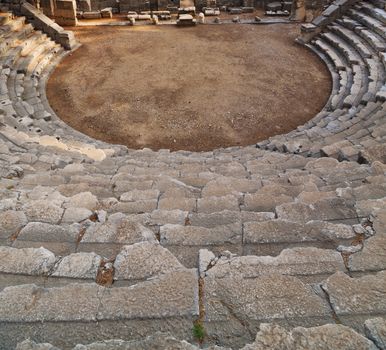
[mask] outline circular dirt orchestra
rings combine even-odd
[[[274,135],[287,132],[306,122],[322,109],[328,98],[331,87],[330,76],[324,64],[313,54],[293,41],[300,31],[297,24],[268,25],[252,25],[228,24],[179,28],[168,26],[108,27],[81,27],[73,28],[82,47],[64,59],[50,78],[47,89],[47,93],[51,106],[66,123],[88,135],[107,142],[123,144],[131,148],[142,148],[201,151],[236,145],[249,145]]]

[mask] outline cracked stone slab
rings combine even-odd
[[[161,198],[158,205],[158,208],[162,210],[173,210],[178,209],[186,211],[191,211],[189,212],[195,211],[196,207],[196,200],[195,198],[173,197],[168,197],[166,198]]]
[[[307,191],[308,192],[304,191],[305,192],[301,192],[297,198],[302,203],[310,205],[315,203],[322,199],[336,198],[336,194],[332,191],[328,192],[314,191],[315,192]]]
[[[80,222],[85,220],[91,217],[93,213],[88,209],[84,208],[70,207],[65,210],[62,220],[62,223],[69,223]]]
[[[122,193],[120,197],[120,201],[125,202],[129,202],[143,200],[153,200],[151,199],[157,200],[160,194],[161,193],[157,190],[150,190],[152,189],[146,190],[138,190],[136,189],[129,192]]]
[[[276,207],[276,213],[279,219],[306,222],[313,220],[337,220],[356,219],[357,215],[356,210],[352,207],[343,198],[327,198],[308,205],[300,202],[286,203]]]
[[[376,213],[380,211],[383,211],[386,206],[386,196],[385,198],[377,199],[372,199],[364,200],[356,202],[356,208],[359,217],[366,217],[372,214]]]
[[[366,336],[374,342],[379,349],[384,350],[386,349],[386,319],[379,317],[371,319],[365,321],[365,332]]]
[[[64,225],[54,225],[46,223],[38,222],[30,222],[21,230],[17,237],[17,241],[49,242],[75,242],[80,230],[80,224]]]
[[[279,325],[271,324],[261,324],[254,343],[246,346],[240,350],[311,350],[350,350],[354,349],[373,350],[378,349],[372,342],[348,327],[342,325],[330,324],[309,328],[297,327],[289,331]]]
[[[102,258],[98,255],[94,253],[75,253],[64,257],[59,261],[55,267],[55,271],[50,276],[63,277],[74,278],[91,279],[95,280]]]
[[[125,244],[133,244],[138,242],[147,240],[151,241],[155,239],[154,233],[140,224],[130,219],[125,215],[121,213],[117,213],[109,216],[105,223],[95,223],[91,222],[84,235],[80,243],[105,243],[109,242]]]
[[[314,349],[317,350],[351,350],[355,349],[370,350],[377,350],[378,348],[368,339],[349,328],[343,325],[329,324],[317,327],[305,328],[301,327],[297,327],[289,331],[279,325],[263,323],[261,325],[254,342],[243,347],[239,350],[306,350]],[[126,341],[119,339],[104,340],[85,345],[81,344],[76,345],[72,350],[119,350],[123,349],[130,350],[166,349],[169,350],[198,350],[200,348],[183,340],[178,340],[168,333],[157,332],[139,340]],[[60,350],[48,343],[38,344],[30,340],[26,340],[16,346],[16,350]],[[214,345],[207,347],[208,350],[230,350],[232,349]]]
[[[31,200],[47,200],[53,202],[59,206],[61,205],[66,198],[57,191],[53,187],[41,186],[39,185],[35,187],[30,192],[26,194],[26,197]]]
[[[172,336],[168,334],[157,333],[147,336],[140,340],[127,341],[119,340],[108,340],[86,345],[78,345],[72,350],[142,350],[159,349],[180,350],[200,350],[197,346],[190,344],[183,340],[181,341],[176,339]],[[210,349],[216,349],[223,350],[217,347],[210,347]],[[28,349],[20,349],[23,350],[30,350]]]
[[[373,226],[376,233],[379,234],[385,233],[386,235],[386,211],[385,209],[377,212],[374,219]]]
[[[114,279],[119,280],[139,280],[146,279],[153,276],[185,268],[177,259],[177,258],[166,249],[156,242],[142,242],[132,245],[124,246],[121,251],[116,257],[114,264],[115,272]]]
[[[209,276],[204,279],[205,287],[205,302],[207,322],[227,322],[230,318],[235,317],[238,319],[254,323],[257,328],[259,322],[279,320],[287,324],[310,325],[313,318],[319,322],[323,320],[326,322],[331,320],[330,314],[330,310],[326,302],[316,294],[310,286],[303,283],[300,279],[290,276],[277,275],[265,275],[254,278],[246,279],[239,275],[231,275],[220,278]]]
[[[187,219],[189,211],[177,210],[163,210],[157,209],[152,212],[150,216],[149,224],[152,225],[164,225],[168,224],[185,225],[185,222]]]
[[[198,266],[199,273],[201,278],[205,277],[206,273],[209,268],[216,263],[217,259],[215,255],[210,251],[206,249],[200,249],[199,251]]]
[[[204,187],[202,191],[202,196],[205,197],[215,196],[219,197],[228,195],[229,194],[238,196],[241,193],[252,193],[256,191],[261,188],[261,181],[255,180],[243,179],[228,177],[220,177],[208,182]]]
[[[274,219],[274,212],[262,212],[240,211],[233,211],[226,210],[209,214],[201,213],[189,213],[189,221],[192,226],[198,226],[210,228],[232,224],[240,222],[259,221],[263,221],[270,220]]]
[[[348,265],[350,271],[354,272],[377,271],[386,270],[386,233],[380,233],[364,241],[364,246],[362,250],[354,254],[350,255]]]
[[[187,341],[175,339],[172,335],[158,332],[138,340],[127,341],[119,339],[104,340],[89,344],[78,344],[71,350],[147,350],[151,349],[178,350],[199,350],[200,348],[187,342]],[[16,350],[61,350],[47,343],[43,344],[38,344],[30,340],[26,340],[23,342],[18,344]],[[210,346],[208,350],[226,350],[226,349],[215,346]]]
[[[10,236],[14,234],[24,226],[26,225],[28,221],[26,216],[23,212],[19,211],[9,210],[0,213],[0,239],[6,239]]]
[[[106,288],[98,312],[98,320],[138,319],[151,318],[184,317],[192,318],[198,316],[198,278],[196,269],[174,271],[148,280],[129,287]]]
[[[54,204],[49,201],[43,200],[38,200],[34,201],[27,202],[24,206],[24,210],[27,217],[29,221],[43,222],[53,224],[58,224],[62,218],[64,210],[59,206]]]
[[[248,222],[244,224],[244,243],[282,243],[299,242],[322,241],[330,241],[351,239],[355,237],[355,233],[351,226],[320,221],[310,221],[306,223],[298,222],[294,222],[290,220],[276,219],[258,222]]]
[[[200,213],[208,213],[219,212],[225,210],[239,210],[239,202],[237,197],[233,195],[227,195],[219,197],[213,196],[201,198],[197,200],[197,211]]]
[[[322,287],[328,295],[333,308],[338,317],[343,316],[354,316],[358,315],[362,316],[367,315],[381,314],[386,315],[386,270],[373,275],[367,275],[360,278],[351,278],[347,275],[341,272],[338,272],[327,279],[322,285]]]
[[[228,258],[223,256],[216,262],[215,266],[207,271],[206,275],[210,277],[223,278],[230,275],[238,275],[244,278],[256,278],[260,276],[277,274],[293,276],[300,278],[312,278],[320,281],[326,276],[331,275],[338,271],[345,271],[345,266],[341,255],[336,251],[324,249],[313,248],[301,248],[285,249],[277,257],[267,256],[245,256]]]
[[[43,247],[39,248],[30,248],[18,249],[4,246],[0,246],[0,272],[5,273],[35,275],[47,274],[53,267],[57,260],[57,259],[53,253]]]
[[[39,344],[34,342],[29,339],[17,344],[16,349],[17,350],[60,350],[60,349],[48,343],[39,343]]]
[[[252,211],[256,211],[265,212],[274,211],[275,207],[276,207],[284,203],[292,202],[293,198],[284,194],[280,194],[272,196],[268,194],[262,193],[256,193],[252,194],[246,194],[244,202],[245,210]]]
[[[7,287],[0,292],[0,322],[43,322],[78,321],[87,322],[99,320],[138,319],[148,319],[174,317],[186,317],[193,320],[198,314],[198,291],[197,270],[191,270],[177,271],[128,287],[105,288],[94,283],[70,284],[63,287],[42,288],[32,284]]]
[[[99,204],[98,199],[97,197],[90,192],[83,192],[77,194],[73,196],[68,199],[65,204],[65,208],[72,208],[70,207],[79,208],[84,208],[92,211],[97,209]]]
[[[0,292],[0,322],[23,322],[56,321],[96,321],[96,315],[101,291],[105,288],[93,283],[84,283],[80,284],[70,284],[64,287],[42,288],[32,284],[9,287]]]

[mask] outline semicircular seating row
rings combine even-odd
[[[324,31],[311,41],[307,46],[325,61],[331,73],[333,84],[331,97],[322,111],[307,123],[285,135],[275,136],[256,145],[263,149],[300,154],[313,157],[326,156],[332,157],[342,160],[351,160],[365,162],[369,162],[374,159],[386,160],[384,147],[386,134],[386,31],[386,12],[384,6],[380,8],[370,2],[360,2],[342,17],[331,24]]]
[[[221,149],[206,153],[133,150],[93,140],[73,130],[56,118],[45,97],[45,83],[50,71],[64,54],[61,48],[24,22],[24,18],[15,18],[0,27],[0,345],[0,349],[11,349],[26,338],[39,342],[49,342],[65,350],[78,344],[113,338],[133,340],[158,332],[170,332],[175,338],[195,342],[191,327],[199,319],[206,331],[204,343],[239,348],[254,341],[256,332],[272,329],[262,323],[274,322],[291,329],[296,326],[313,327],[309,331],[298,328],[286,336],[293,341],[297,337],[310,349],[315,338],[346,343],[348,349],[362,348],[372,349],[382,341],[377,330],[385,327],[386,307],[385,301],[386,197],[385,164],[378,161],[368,164],[325,158],[314,159],[295,154],[284,154],[258,149],[254,146]],[[366,109],[382,105],[379,93],[384,70],[374,56],[359,61],[363,55],[356,54],[357,64],[342,60],[348,81],[354,80],[354,66],[367,93],[360,89],[350,108]],[[331,40],[344,37],[348,20],[344,18],[327,33]],[[342,92],[339,98],[332,98],[328,108],[344,109],[350,98]],[[369,80],[363,62],[372,63],[379,79]],[[322,34],[320,44],[333,50],[332,42]],[[325,349],[337,349],[337,343],[325,343]],[[27,342],[18,347],[25,350],[34,344]],[[382,118],[372,119],[377,126]],[[155,335],[159,343],[166,340]],[[382,318],[368,321],[376,315]]]

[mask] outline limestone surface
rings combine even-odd
[[[385,270],[373,275],[368,275],[358,278],[351,278],[346,274],[342,272],[338,272],[327,279],[323,284],[323,288],[328,295],[335,312],[338,316],[357,315],[384,314],[386,307],[386,300],[383,295],[386,291],[386,274]]]
[[[115,272],[114,278],[118,280],[140,280],[155,276],[161,273],[166,273],[184,268],[184,267],[173,254],[159,244],[154,242],[141,242],[133,245],[124,246],[120,253],[116,257],[114,264]]]
[[[56,264],[55,270],[52,274],[52,276],[56,276],[74,278],[94,279],[95,280],[102,258],[98,255],[94,253],[75,253],[64,257]]]
[[[30,248],[18,249],[4,246],[0,246],[0,272],[4,273],[8,273],[32,275],[38,275],[47,274],[53,267],[57,260],[56,256],[51,252],[43,247],[35,249],[36,248]]]
[[[378,317],[379,318],[370,319],[365,321],[365,332],[367,337],[373,341],[378,348],[382,349],[386,349],[386,320],[382,318]]]

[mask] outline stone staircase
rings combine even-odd
[[[324,60],[331,73],[333,84],[332,94],[324,109],[309,122],[286,135],[275,136],[258,144],[259,148],[276,151],[294,153],[314,157],[326,156],[338,159],[371,163],[374,160],[385,161],[385,147],[386,87],[385,73],[386,65],[386,17],[385,2],[360,2],[348,11],[345,16],[332,22],[326,29],[309,43],[307,47]]]
[[[45,85],[51,71],[66,52],[40,32],[35,30],[21,18],[8,18],[0,29],[0,142],[0,349],[123,349],[197,349],[200,345],[217,349],[227,347],[249,349],[382,349],[385,343],[386,291],[386,196],[385,165],[381,157],[369,158],[361,165],[354,156],[343,159],[338,147],[339,133],[324,137],[323,147],[312,155],[330,155],[322,158],[305,157],[306,145],[299,154],[274,152],[275,148],[237,147],[204,152],[132,150],[88,138],[62,123],[51,109],[45,95]],[[363,144],[373,133],[381,133],[385,105],[381,94],[385,67],[381,65],[383,37],[372,27],[356,20],[354,8],[347,17],[337,21],[310,46],[339,71],[334,85],[337,89],[323,112],[336,117],[320,117],[320,123],[342,122],[350,109],[355,111],[349,132],[364,130],[363,122],[372,133],[351,145],[364,157],[373,144]],[[364,3],[361,15],[379,21],[384,12],[370,3]],[[306,127],[314,146],[321,144],[319,130]],[[321,152],[325,147],[336,148],[338,156]],[[299,139],[296,131],[285,136],[295,144]],[[373,141],[383,147],[383,136],[377,136]],[[196,334],[201,328],[204,338]]]

